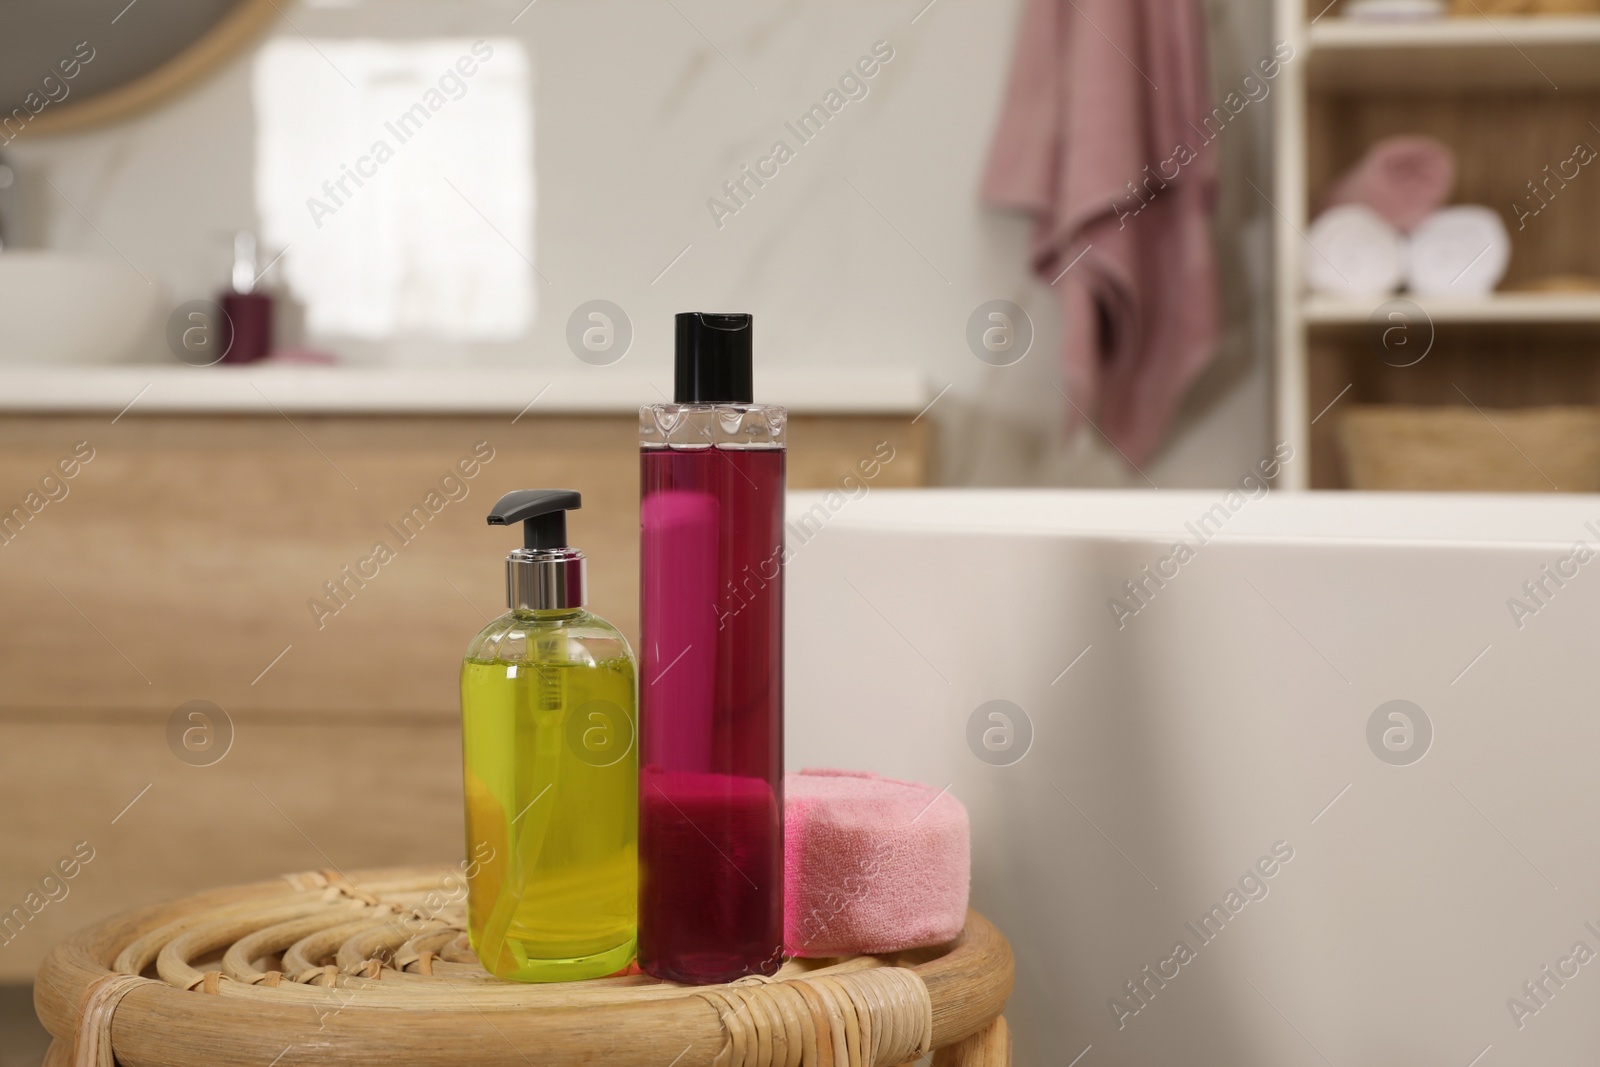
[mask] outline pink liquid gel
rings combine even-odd
[[[782,962],[783,890],[782,806],[782,588],[784,453],[782,449],[646,448],[642,451],[641,551],[641,723],[639,964],[657,977],[695,984],[726,982],[750,974],[773,974]]]

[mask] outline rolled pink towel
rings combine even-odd
[[[964,927],[970,880],[970,830],[966,808],[946,791],[856,771],[806,770],[785,777],[785,946],[789,956],[818,957],[885,953],[948,942]]]
[[[1452,149],[1437,139],[1419,135],[1403,135],[1386,138],[1372,145],[1362,160],[1333,184],[1325,199],[1325,206],[1361,204],[1371,208],[1402,232],[1408,232],[1447,201],[1453,192],[1456,174],[1456,162]]]

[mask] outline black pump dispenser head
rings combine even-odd
[[[713,403],[749,404],[753,402],[752,371],[752,340],[753,318],[750,314],[726,314],[691,312],[676,314],[675,361],[675,401],[680,404]]]
[[[524,548],[531,551],[567,548],[566,511],[581,509],[581,494],[570,490],[519,490],[505,494],[488,514],[488,525],[508,526],[518,522],[524,522]]]
[[[570,490],[520,490],[505,494],[494,506],[486,519],[489,525],[508,526],[521,521],[524,525],[524,546],[507,555],[507,602],[512,609],[537,610],[565,610],[585,604],[585,556],[567,544],[566,511],[581,508],[581,494]]]

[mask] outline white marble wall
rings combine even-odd
[[[939,479],[951,484],[1195,486],[1231,483],[1269,447],[1266,374],[1267,242],[1270,214],[1241,176],[1266,187],[1267,108],[1224,138],[1225,204],[1219,234],[1228,281],[1229,329],[1224,353],[1185,409],[1169,447],[1140,476],[1089,432],[1063,437],[1056,309],[1048,291],[1027,274],[1025,222],[979,205],[976,189],[1011,55],[1018,0],[553,0],[351,2],[289,5],[274,34],[325,37],[515,36],[533,57],[539,313],[528,337],[490,347],[406,337],[376,346],[312,338],[349,358],[436,362],[494,358],[569,370],[576,362],[565,343],[566,316],[583,301],[604,297],[625,308],[636,330],[629,365],[667,365],[672,312],[694,308],[751,310],[758,316],[761,359],[769,366],[918,366],[934,392],[952,386],[930,413],[940,432]],[[188,96],[129,123],[77,135],[19,139],[9,150],[26,169],[49,178],[93,224],[44,186],[47,241],[60,248],[106,251],[109,241],[163,286],[171,303],[211,294],[225,277],[228,232],[255,226],[249,57],[245,55]],[[976,305],[1000,297],[1028,308],[1038,328],[1033,353],[1012,368],[986,367],[966,348],[965,322]],[[1226,85],[1269,48],[1266,0],[1213,0],[1215,81]],[[879,40],[894,55],[813,142],[803,145],[784,126],[822,97]],[[798,148],[793,159],[720,228],[706,203],[745,164],[755,165],[780,137]]]

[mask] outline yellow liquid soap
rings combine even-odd
[[[581,610],[511,612],[490,624],[473,643],[461,673],[468,855],[488,857],[469,881],[468,920],[471,945],[488,971],[504,978],[534,982],[574,981],[612,974],[626,967],[635,954],[637,897],[637,728],[635,664],[622,635],[598,617]]]

